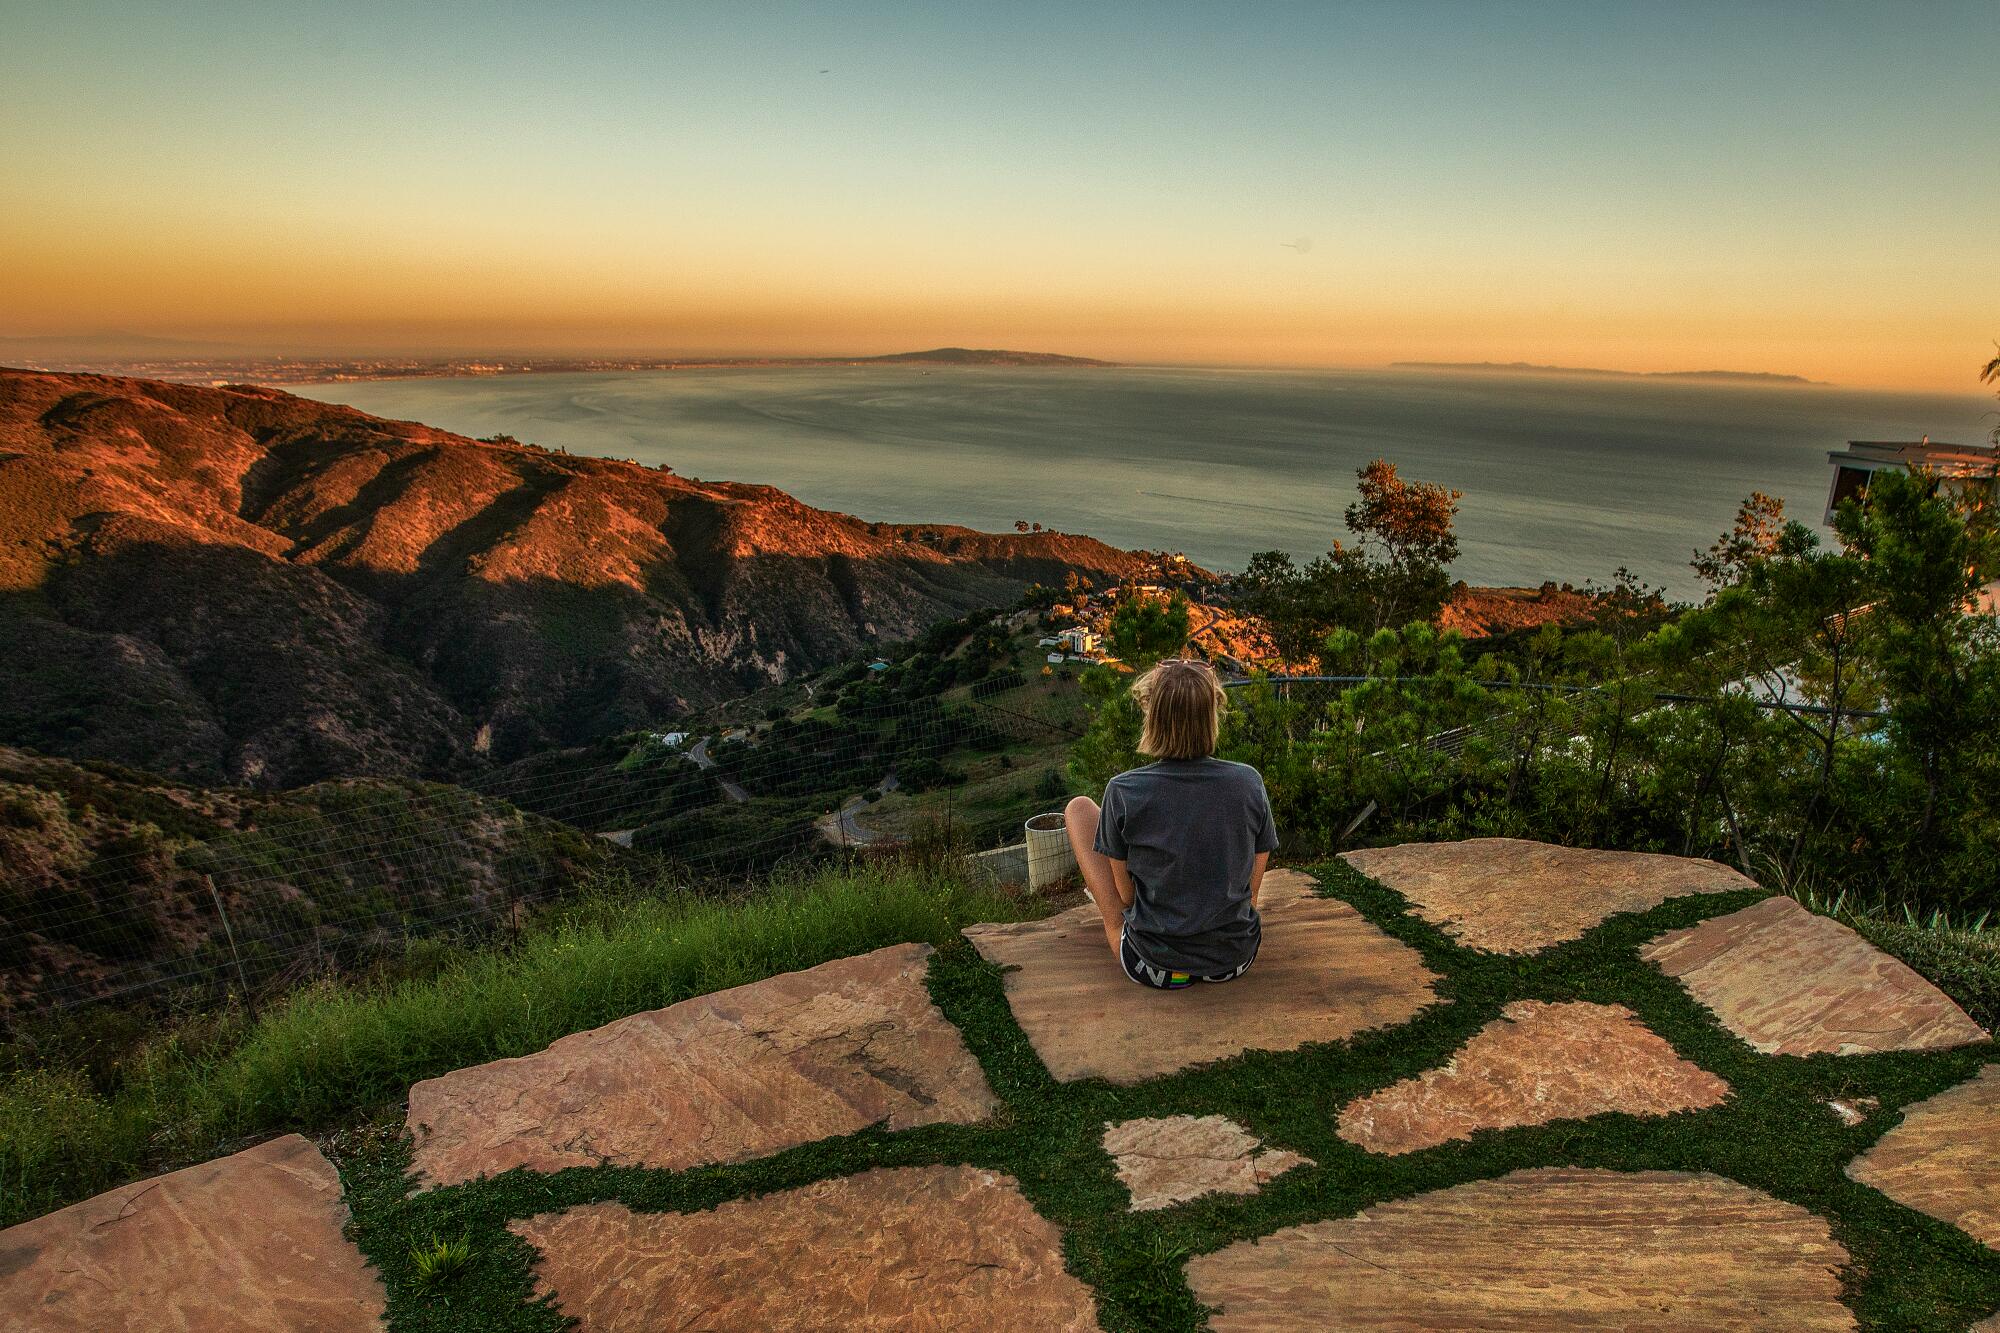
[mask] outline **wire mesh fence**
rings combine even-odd
[[[318,976],[352,971],[438,943],[482,941],[517,931],[534,908],[612,878],[666,886],[752,879],[787,865],[880,854],[916,839],[942,839],[965,851],[1017,841],[1026,818],[1061,804],[1065,751],[1086,720],[1074,667],[1044,675],[1008,671],[934,693],[905,692],[865,676],[829,697],[720,725],[638,733],[521,761],[449,784],[397,778],[335,780],[292,792],[218,794],[139,788],[96,775],[84,790],[72,765],[41,785],[13,784],[0,816],[25,828],[0,873],[0,1016],[11,1019],[48,1010],[170,996],[193,1003],[269,995]]]
[[[950,686],[867,674],[821,696],[730,721],[632,734],[530,758],[453,783],[353,778],[286,793],[122,792],[111,783],[67,792],[68,818],[52,818],[46,789],[14,787],[0,810],[0,828],[35,826],[0,871],[0,1017],[169,995],[200,1002],[267,995],[317,976],[353,971],[442,942],[472,942],[518,932],[532,910],[612,876],[670,885],[753,879],[787,864],[876,854],[929,837],[970,851],[1020,841],[1027,818],[1059,807],[1068,793],[1067,755],[1090,718],[1074,665],[1042,673],[1013,670]],[[1299,806],[1316,803],[1292,847],[1330,850],[1380,829],[1384,806],[1493,772],[1500,756],[1575,746],[1611,703],[1637,711],[1703,707],[1702,700],[1647,689],[1615,701],[1616,686],[1457,682],[1401,680],[1400,728],[1347,735],[1381,677],[1314,676],[1235,683],[1233,743]]]

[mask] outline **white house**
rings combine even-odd
[[[1101,636],[1083,626],[1076,626],[1061,632],[1057,637],[1058,641],[1067,652],[1080,656],[1087,656],[1095,654],[1100,651],[1102,644]]]
[[[1992,492],[2000,478],[2000,456],[1993,448],[1932,442],[1927,436],[1916,442],[1849,441],[1846,450],[1830,451],[1827,457],[1834,470],[1822,522],[1831,525],[1837,506],[1847,499],[1863,499],[1873,474],[1883,470],[1911,471],[1919,467],[1940,473],[1959,488],[1983,487]]]

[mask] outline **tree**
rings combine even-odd
[[[1982,383],[2000,383],[2000,354],[1996,354],[1982,369],[1980,377]],[[1996,449],[2000,451],[2000,426],[1996,426],[1990,436]],[[2000,352],[2000,344],[1996,344],[1996,349]]]
[[[1359,537],[1358,549],[1345,549],[1337,541],[1325,557],[1320,576],[1348,585],[1342,623],[1375,630],[1435,617],[1449,593],[1447,567],[1459,551],[1453,526],[1461,492],[1438,484],[1403,480],[1392,463],[1376,458],[1358,472],[1359,499],[1344,511],[1345,526]]]
[[[1988,524],[1972,521],[1962,503],[1946,491],[1938,474],[1882,471],[1872,478],[1865,504],[1844,503],[1836,515],[1836,530],[1849,554],[1868,561],[1876,595],[1866,623],[1889,711],[1891,741],[1922,791],[1904,860],[1931,861],[1950,852],[1938,835],[1947,815],[1955,826],[1966,827],[1974,811],[1989,807],[1991,783],[1978,780],[1994,767],[1992,738],[2000,724],[2000,653],[1994,652],[1990,620],[1968,614],[1980,589],[2000,565],[2000,543]]]
[[[1401,480],[1394,465],[1377,458],[1357,473],[1360,498],[1344,512],[1345,524],[1360,539],[1353,547],[1336,543],[1301,569],[1286,552],[1258,552],[1235,584],[1245,609],[1265,621],[1282,656],[1296,662],[1317,653],[1330,632],[1341,627],[1367,632],[1435,618],[1451,591],[1446,566],[1458,553],[1453,524],[1461,493],[1436,484]]]
[[[1701,643],[1704,655],[1722,664],[1723,678],[1710,679],[1711,667],[1685,652],[1669,658],[1669,666],[1699,682],[1697,693],[1740,693],[1743,684],[1755,684],[1753,697],[1808,747],[1813,759],[1806,792],[1795,794],[1786,813],[1793,826],[1784,850],[1770,853],[1789,883],[1804,877],[1803,862],[1814,844],[1837,831],[1845,819],[1839,777],[1841,746],[1849,737],[1864,688],[1866,606],[1875,594],[1875,570],[1856,553],[1822,551],[1817,536],[1799,523],[1780,524],[1782,504],[1755,493],[1741,507],[1736,528],[1710,548],[1711,567],[1702,574],[1719,588],[1707,605],[1691,613],[1659,641],[1669,648]]]
[[[1030,523],[1026,520],[1017,520],[1014,525],[1017,532],[1022,533],[1027,533],[1030,529]]]
[[[1150,664],[1185,646],[1190,628],[1190,609],[1186,596],[1177,592],[1164,599],[1148,595],[1129,595],[1121,599],[1110,619],[1108,637],[1118,656],[1130,664]]]
[[[1781,542],[1788,538],[1796,544],[1800,533],[1810,534],[1804,525],[1785,521],[1783,500],[1754,490],[1740,505],[1732,531],[1723,534],[1704,552],[1697,552],[1690,566],[1713,591],[1738,583],[1746,576],[1752,565],[1777,553]]]
[[[1233,581],[1242,610],[1264,622],[1281,657],[1296,664],[1315,655],[1334,624],[1318,595],[1321,591],[1288,553],[1273,550],[1253,554],[1244,572]]]
[[[1397,569],[1448,565],[1459,552],[1452,524],[1463,492],[1432,483],[1403,481],[1394,465],[1378,457],[1358,472],[1360,499],[1345,510],[1345,525],[1365,542],[1372,539],[1382,544],[1387,562]]]

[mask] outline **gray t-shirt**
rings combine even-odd
[[[1136,894],[1124,917],[1126,936],[1138,954],[1156,967],[1207,974],[1232,970],[1253,957],[1260,935],[1260,919],[1250,900],[1249,882],[1257,853],[1273,851],[1279,844],[1268,799],[1260,773],[1246,765],[1210,757],[1193,760],[1163,760],[1118,775],[1106,786],[1095,844],[1097,852],[1126,863]]]

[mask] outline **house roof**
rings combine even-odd
[[[1834,464],[1869,468],[1922,466],[1950,473],[1991,469],[2000,461],[2000,454],[1990,447],[1933,441],[1926,438],[1915,442],[1885,441],[1849,441],[1846,451],[1829,451],[1828,460]]]

